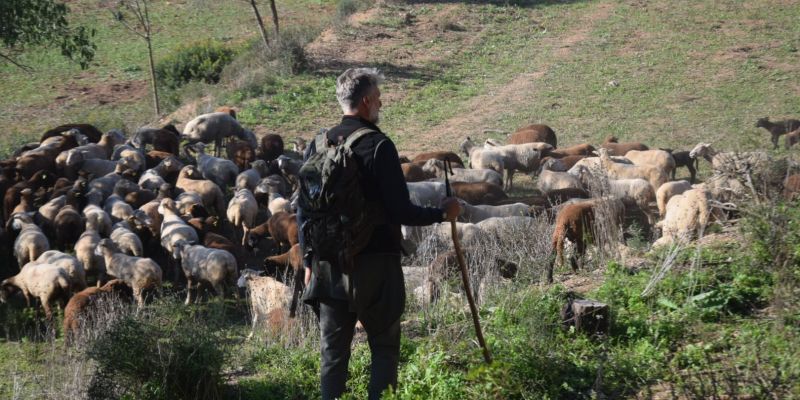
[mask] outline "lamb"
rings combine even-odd
[[[509,190],[513,187],[513,176],[516,171],[528,173],[535,172],[538,168],[542,153],[550,151],[554,148],[546,143],[526,143],[524,144],[509,145],[492,147],[493,150],[501,154],[506,175],[506,181],[504,189]]]
[[[200,142],[205,143],[215,143],[215,155],[219,156],[222,145],[223,139],[230,136],[238,136],[242,134],[243,129],[237,120],[227,113],[221,112],[215,112],[198,116],[185,125],[181,138],[186,140],[191,144]]]
[[[610,158],[607,148],[599,148],[600,159],[600,163],[603,168],[611,179],[630,179],[639,178],[647,180],[654,189],[654,191],[664,183],[668,181],[668,177],[665,171],[657,167],[642,165],[630,165],[613,162]]]
[[[236,228],[242,230],[242,245],[244,245],[246,240],[248,230],[255,226],[255,221],[258,210],[258,206],[254,196],[247,188],[243,189],[238,189],[229,203],[227,210],[227,218]]]
[[[70,282],[71,291],[81,290],[87,287],[86,281],[85,271],[82,263],[77,258],[62,252],[55,250],[48,250],[40,255],[36,260],[27,264],[22,268],[27,268],[32,265],[39,264],[51,264],[62,268],[67,272]]]
[[[207,209],[212,210],[219,216],[223,216],[225,212],[226,206],[224,195],[220,187],[210,180],[200,179],[199,171],[193,165],[187,165],[181,169],[175,185],[176,188],[187,192],[194,192],[200,195],[203,204]]]
[[[558,172],[551,170],[552,166],[559,161],[556,159],[551,159],[543,164],[537,180],[536,187],[541,191],[545,193],[555,190],[564,189],[583,189],[583,185],[578,177],[575,176],[566,172]]]
[[[476,169],[452,168],[452,174],[447,178],[452,182],[485,182],[497,185],[502,185],[502,174],[489,169]],[[443,176],[444,172],[444,163],[440,160],[431,159],[427,161],[422,167],[423,171],[434,176]]]
[[[670,174],[674,174],[676,163],[674,159],[670,153],[663,150],[648,150],[642,151],[636,150],[632,150],[627,152],[624,156],[628,159],[635,165],[649,165],[663,170]]]
[[[682,193],[693,188],[690,183],[684,180],[677,181],[667,182],[660,187],[659,187],[656,193],[656,199],[660,216],[664,217],[666,213],[666,206],[671,197]]]
[[[458,219],[461,222],[477,223],[490,218],[495,217],[528,216],[530,207],[526,204],[522,203],[516,203],[505,205],[492,206],[490,205],[472,205],[462,200],[460,202],[461,208],[461,212]]]
[[[273,267],[282,267],[287,266],[291,268],[292,272],[293,282],[291,286],[293,287],[291,304],[289,308],[290,312],[289,317],[294,319],[297,307],[301,294],[304,289],[304,275],[305,271],[303,267],[303,258],[301,246],[295,243],[286,253],[279,255],[265,258],[265,267],[268,271]]]
[[[474,169],[490,169],[502,175],[505,170],[504,159],[503,155],[494,148],[489,149],[478,146],[476,146],[468,136],[460,145],[460,149],[465,153],[469,161],[470,167]]]
[[[690,174],[690,183],[694,183],[696,179],[696,175],[697,165],[698,160],[690,156],[690,151],[674,151],[671,149],[660,149],[670,153],[675,161],[675,169],[672,170],[672,175],[671,179],[675,181],[675,176],[677,168],[681,167],[685,167],[689,170]]]
[[[144,256],[143,246],[140,238],[128,228],[123,225],[117,224],[111,233],[110,238],[117,247],[118,251],[124,254],[140,257]]]
[[[123,281],[118,279],[114,279],[102,286],[86,288],[72,296],[69,300],[64,310],[63,332],[66,340],[74,340],[80,330],[82,321],[93,316],[88,312],[90,307],[96,302],[99,296],[116,292],[124,291],[127,287]]]
[[[778,143],[780,136],[796,130],[800,129],[800,120],[790,119],[774,122],[770,122],[768,117],[758,119],[755,125],[756,128],[765,128],[771,133],[771,142],[773,143],[774,149],[778,149]]]
[[[266,162],[263,160],[256,160],[250,163],[251,168],[243,171],[236,177],[236,189],[241,189],[245,188],[254,191],[259,182],[264,178],[268,176],[269,172]]]
[[[171,156],[161,161],[156,167],[146,170],[139,179],[138,184],[141,188],[156,191],[165,183],[172,180],[171,177],[176,177],[180,170],[183,168],[183,165],[175,156]]]
[[[637,142],[632,142],[618,143],[618,139],[613,136],[609,136],[599,148],[608,149],[608,154],[612,156],[624,156],[628,152],[632,150],[641,150],[639,151],[649,150],[648,146],[644,145],[643,143]]]
[[[291,290],[284,284],[271,277],[263,277],[255,270],[247,269],[242,271],[239,279],[236,284],[240,287],[247,288],[250,299],[250,306],[252,317],[252,327],[248,339],[252,337],[259,322],[266,322],[274,326],[284,320],[285,315],[284,310],[288,308],[291,295]]]
[[[698,188],[688,190],[671,198],[667,204],[665,218],[656,225],[662,229],[662,237],[657,240],[653,245],[655,247],[670,244],[676,241],[685,241],[689,239],[695,234],[699,235],[709,222],[711,217],[711,213],[709,202],[711,195],[706,189]]]
[[[405,163],[400,165],[406,182],[419,182],[427,180],[435,177],[435,175],[427,172],[420,165],[413,163]]]
[[[134,298],[140,308],[144,305],[144,290],[153,288],[160,289],[162,282],[162,270],[152,259],[136,257],[118,253],[113,242],[109,239],[102,239],[95,250],[96,255],[103,256],[108,274],[125,282],[125,284],[132,288]]]
[[[800,128],[798,128],[786,134],[785,139],[785,149],[788,150],[794,145],[800,142]]]
[[[96,279],[96,283],[98,287],[106,280],[106,270],[104,258],[94,253],[95,249],[101,241],[101,236],[97,231],[91,228],[87,221],[87,227],[76,243],[74,247],[76,257],[83,266],[85,274],[95,275]]]
[[[31,306],[30,302],[32,297],[39,299],[48,320],[52,320],[52,311],[50,305],[53,301],[58,301],[62,307],[66,302],[71,292],[70,282],[68,273],[61,267],[50,264],[33,264],[21,270],[17,275],[4,280],[0,285],[0,301],[5,303],[15,290],[20,290],[25,298],[27,307]]]
[[[450,161],[453,167],[464,168],[464,165],[460,157],[456,154],[450,151],[434,151],[430,152],[424,152],[417,155],[411,160],[412,163],[420,165],[430,160]]]
[[[50,249],[49,242],[47,238],[40,229],[27,214],[15,215],[12,223],[13,229],[20,231],[14,243],[14,253],[20,268],[29,262],[37,259],[41,254]]]
[[[235,288],[235,284],[238,277],[236,258],[228,251],[217,249],[210,249],[200,245],[192,245],[181,239],[175,244],[176,249],[180,252],[181,265],[187,280],[187,297],[185,302],[186,306],[192,303],[192,291],[197,289],[201,283],[208,283],[213,287],[218,296],[224,297],[224,285],[226,281]],[[235,296],[238,300],[238,291],[234,290]]]
[[[525,126],[518,129],[513,133],[509,135],[507,142],[509,144],[517,144],[541,142],[550,144],[553,148],[557,148],[557,138],[555,133],[549,126],[542,124],[530,124],[532,125]]]
[[[223,190],[228,186],[235,184],[236,177],[239,173],[239,169],[232,161],[215,157],[205,154],[205,144],[201,142],[194,145],[185,147],[185,149],[192,149],[196,150],[197,168],[204,178],[212,181]]]
[[[473,183],[459,182],[452,182],[451,185],[453,196],[464,200],[471,204],[476,204],[496,205],[499,201],[509,198],[500,186],[484,182]]]

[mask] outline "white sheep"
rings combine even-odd
[[[476,223],[494,217],[527,216],[531,207],[523,203],[517,203],[497,206],[487,205],[478,205],[474,206],[462,201],[458,201],[461,205],[461,213],[459,216],[459,221],[464,222]]]
[[[21,291],[26,301],[26,306],[31,307],[31,298],[38,298],[41,302],[43,308],[48,319],[52,319],[52,313],[50,305],[54,300],[58,300],[63,307],[71,293],[71,288],[68,272],[61,267],[50,264],[35,264],[22,270],[16,275],[5,280],[0,285],[0,299],[4,304],[8,299],[11,296],[16,288]]]
[[[452,182],[465,182],[469,183],[478,182],[485,182],[495,184],[499,186],[502,185],[502,174],[490,169],[480,169],[452,168],[452,174],[447,177]],[[432,174],[439,177],[443,177],[444,163],[442,160],[434,159],[429,159],[422,167],[423,171],[429,174]]]
[[[446,195],[445,184],[440,182],[409,182],[407,185],[411,202],[416,205],[421,206],[438,206],[441,201]]]
[[[110,239],[102,239],[95,250],[95,254],[102,257],[103,255],[108,274],[114,277],[122,280],[132,289],[134,298],[140,308],[144,305],[144,298],[143,293],[145,289],[154,288],[160,289],[162,282],[162,270],[152,259],[130,256],[117,252],[116,247]]]
[[[179,172],[184,165],[174,156],[169,156],[160,161],[156,167],[146,170],[141,176],[138,182],[138,184],[141,188],[156,191],[166,182],[164,178],[170,174]]]
[[[108,237],[110,235],[112,226],[112,220],[110,215],[97,205],[93,204],[88,204],[83,211],[83,215],[86,221],[86,227],[95,231],[104,237]]]
[[[271,277],[259,276],[259,272],[250,269],[246,269],[242,271],[237,283],[238,287],[246,288],[249,295],[252,318],[252,323],[251,332],[248,336],[248,339],[252,338],[259,323],[270,323],[275,326],[277,322],[283,323],[288,320],[288,310],[292,295],[291,289],[286,285],[278,281]]]
[[[504,190],[510,190],[513,186],[513,176],[516,171],[527,173],[535,172],[539,166],[539,162],[543,153],[554,148],[546,143],[524,143],[522,144],[512,144],[497,146],[486,144],[484,148],[491,149],[502,155],[505,172],[505,183]]]
[[[663,170],[656,167],[645,165],[630,165],[613,162],[609,157],[607,149],[602,148],[597,150],[600,156],[600,163],[603,168],[611,179],[630,179],[639,178],[647,180],[650,184],[654,191],[664,183],[669,180],[669,175]]]
[[[663,150],[629,150],[624,156],[635,165],[647,165],[662,169],[669,175],[671,176],[676,167],[676,163],[671,153]]]
[[[244,247],[248,231],[255,226],[255,221],[258,210],[258,205],[254,196],[247,188],[237,190],[234,196],[229,202],[227,210],[227,218],[236,228],[242,230],[242,244]]]
[[[488,149],[474,144],[468,136],[460,145],[461,150],[463,151],[469,160],[470,167],[474,169],[487,169],[492,170],[502,175],[505,171],[504,158],[502,154],[501,154],[493,148]]]
[[[653,246],[660,246],[672,243],[676,241],[683,242],[690,240],[692,236],[700,234],[705,227],[710,222],[711,212],[709,201],[711,197],[709,192],[703,189],[692,189],[672,197],[667,204],[665,216],[656,226],[662,228],[662,237],[655,242]]]
[[[129,228],[127,222],[123,221],[125,223],[116,224],[111,233],[110,238],[118,248],[118,250],[124,254],[140,257],[144,255],[141,239],[133,232]]]
[[[210,211],[221,217],[224,215],[226,207],[225,197],[220,186],[209,180],[203,179],[196,167],[192,165],[187,165],[181,169],[174,187],[185,192],[195,192],[200,196],[203,205]]]
[[[751,171],[768,162],[769,158],[766,152],[761,151],[751,152],[719,152],[714,149],[710,143],[698,143],[690,152],[690,157],[695,158],[702,157],[711,163],[714,170],[723,173],[729,173],[738,174]]]
[[[76,257],[83,265],[85,274],[91,274],[96,276],[96,283],[98,287],[106,280],[106,270],[104,258],[102,256],[96,255],[94,251],[102,239],[100,234],[96,230],[89,226],[87,220],[87,227],[78,240],[74,247]]]
[[[666,206],[671,197],[682,193],[688,190],[692,189],[692,185],[686,180],[681,180],[679,181],[666,182],[659,187],[656,193],[656,200],[660,216],[664,217],[666,213]]]
[[[134,212],[133,207],[129,204],[125,202],[124,198],[116,194],[112,194],[105,200],[103,209],[111,218],[114,223],[127,220]]]
[[[239,169],[233,161],[221,158],[211,156],[205,153],[205,143],[197,143],[192,146],[184,149],[190,148],[196,150],[196,154],[197,168],[200,172],[203,178],[211,181],[218,185],[223,190],[228,187],[235,184],[236,178],[239,173]]]
[[[184,222],[178,213],[173,200],[167,198],[162,200],[158,210],[163,217],[161,227],[161,243],[174,260],[180,260],[180,253],[177,249],[176,244],[178,241],[183,240],[190,244],[198,243],[199,239],[194,228]]]
[[[558,159],[550,159],[543,165],[538,177],[536,184],[537,188],[544,193],[546,193],[554,190],[567,189],[584,189],[583,184],[579,178],[567,172],[558,172],[551,169],[554,164],[558,163]]]
[[[212,249],[199,245],[192,245],[183,240],[179,240],[175,245],[180,254],[182,269],[187,279],[187,296],[185,304],[192,304],[192,291],[197,289],[201,283],[208,283],[213,287],[218,296],[224,297],[224,283],[229,283],[234,289],[234,294],[238,300],[238,293],[235,289],[235,284],[238,277],[236,258],[229,252],[219,249]]]
[[[257,160],[250,163],[251,168],[241,172],[236,179],[236,189],[246,188],[253,191],[261,180],[269,175],[269,170],[265,160]]]
[[[14,243],[14,253],[20,267],[31,261],[36,260],[41,254],[50,249],[49,241],[42,231],[32,220],[28,214],[17,214],[13,217],[12,227],[20,232],[19,233]]]
[[[24,266],[23,269],[36,264],[51,264],[63,268],[68,274],[70,281],[70,286],[72,291],[78,291],[87,287],[84,268],[82,263],[77,258],[57,250],[48,250],[40,255],[36,260],[29,263]]]

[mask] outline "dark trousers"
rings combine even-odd
[[[371,354],[370,382],[368,387],[369,399],[379,399],[382,392],[390,386],[396,387],[400,345],[400,318],[405,302],[404,282],[399,254],[370,254],[357,256],[354,270],[348,275],[343,276],[346,299],[319,298],[319,323],[321,334],[321,382],[323,399],[334,399],[341,396],[345,390],[354,329],[357,321],[361,320],[367,333]]]
[[[351,354],[351,344],[357,319],[357,314],[348,310],[348,302],[340,300],[325,300],[320,302],[321,356],[321,380],[322,398],[326,400],[338,398],[344,393],[348,376],[348,365]],[[390,386],[396,387],[400,344],[400,318],[382,333],[372,335],[368,334],[368,342],[371,354],[370,380],[368,390],[370,400],[379,399],[382,392]]]

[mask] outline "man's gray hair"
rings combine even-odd
[[[336,97],[344,113],[348,113],[356,110],[363,97],[369,93],[372,88],[376,87],[384,81],[384,75],[375,68],[350,68],[343,73],[337,78],[336,85]]]

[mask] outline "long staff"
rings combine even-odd
[[[457,259],[460,267],[462,279],[470,308],[476,334],[479,343],[482,349],[484,358],[487,364],[491,364],[492,358],[483,336],[479,318],[478,310],[474,300],[471,288],[465,260],[459,241],[456,222],[451,220],[451,234]],[[445,160],[445,185],[447,197],[452,197],[452,192],[447,172],[452,173],[452,168],[450,160]]]

